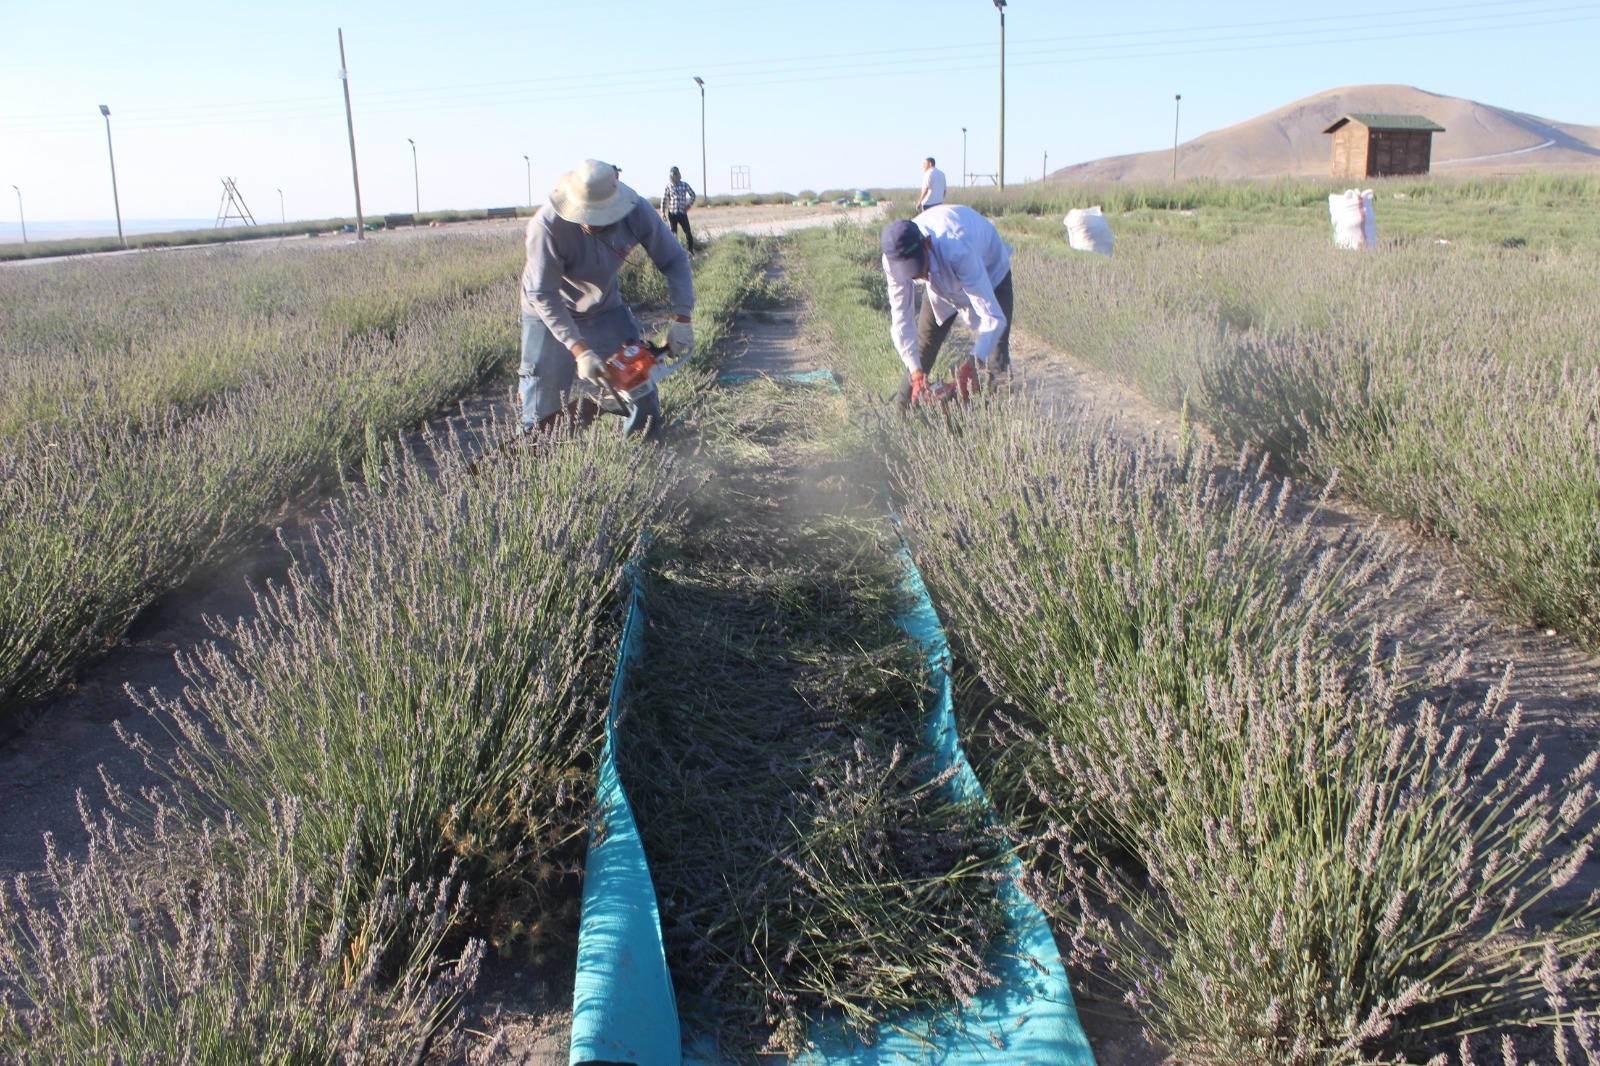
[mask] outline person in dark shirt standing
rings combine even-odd
[[[696,201],[696,194],[692,187],[682,178],[678,167],[672,166],[669,173],[669,182],[662,196],[661,209],[671,228],[672,234],[676,236],[680,224],[683,229],[688,251],[692,254],[695,250],[695,244],[687,213]]]

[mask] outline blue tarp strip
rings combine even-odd
[[[837,380],[831,370],[820,370],[784,375],[780,375],[781,379],[807,383],[818,383],[837,384]],[[737,383],[770,377],[774,375],[749,372],[725,372],[717,376],[716,381],[723,383]]]
[[[665,957],[655,893],[640,836],[615,762],[615,726],[625,688],[627,670],[641,657],[644,607],[641,583],[635,574],[611,691],[597,785],[597,823],[587,856],[574,989],[569,1063],[630,1063],[636,1066],[680,1066],[676,1001]]]
[[[639,657],[645,603],[635,580],[612,690],[599,776],[600,822],[588,854],[575,986],[570,1063],[607,1062],[654,1066],[729,1066],[707,1040],[679,1031],[675,998],[665,960],[656,897],[638,832],[614,762],[614,728],[628,669]],[[813,1033],[814,1050],[793,1060],[806,1066],[1094,1066],[1094,1056],[1079,1021],[1064,968],[1044,914],[1010,880],[1003,888],[1011,925],[1006,940],[988,962],[1000,985],[985,989],[958,1010],[921,1012],[884,1026],[875,1045],[868,1047],[841,1026]],[[958,767],[952,785],[958,796],[987,804],[987,799],[961,748],[951,697],[948,646],[935,609],[908,550],[902,549],[903,581],[913,605],[898,621],[926,654],[937,692],[924,734],[941,772],[952,764]],[[835,381],[829,371],[789,376],[802,381]],[[718,380],[749,380],[760,375],[721,375]],[[1008,872],[1020,876],[1021,866],[1013,857]]]

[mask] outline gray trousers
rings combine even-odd
[[[998,379],[1010,374],[1010,336],[1013,317],[1013,293],[1012,276],[1010,272],[994,288],[995,297],[1007,322],[997,345],[984,366],[987,380],[983,382],[985,388],[994,385]],[[941,325],[935,319],[931,302],[924,291],[917,321],[917,338],[920,368],[926,374],[932,371],[943,344],[958,316],[954,314]],[[898,391],[898,402],[904,407],[911,402],[911,372],[904,371]]]
[[[521,403],[521,425],[524,432],[533,432],[543,421],[563,411],[571,400],[587,400],[598,404],[600,397],[595,387],[577,378],[576,361],[570,350],[556,339],[538,315],[521,314],[521,362],[519,370],[519,395]],[[640,330],[626,305],[577,321],[581,339],[602,358],[609,357],[627,343],[640,343]],[[661,437],[662,419],[658,393],[654,392],[641,400],[624,421],[623,433],[645,432],[653,438]]]

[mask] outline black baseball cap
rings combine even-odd
[[[927,265],[927,238],[916,224],[909,220],[899,220],[889,224],[883,229],[880,243],[892,277],[899,281],[908,282],[925,272]]]

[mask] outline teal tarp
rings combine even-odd
[[[570,1063],[630,1063],[639,1066],[728,1066],[727,1061],[693,1033],[680,1033],[674,994],[665,961],[656,898],[639,835],[614,762],[614,727],[627,672],[639,656],[645,605],[636,580],[613,686],[599,777],[600,820],[588,854],[575,985]],[[1044,914],[1012,882],[1006,884],[1011,925],[1008,937],[990,963],[1001,985],[983,990],[959,1011],[930,1012],[896,1020],[871,1048],[844,1029],[812,1033],[816,1050],[794,1061],[816,1066],[1094,1066],[1093,1053],[1079,1023],[1065,971]],[[988,801],[961,748],[951,700],[948,647],[935,609],[909,552],[903,550],[904,584],[914,604],[899,622],[925,653],[935,679],[936,697],[924,734],[936,760],[935,774],[956,765],[952,786],[963,798]],[[802,378],[832,380],[825,370]],[[1013,859],[1011,873],[1023,872]]]
[[[608,710],[597,788],[598,820],[587,856],[572,1014],[569,1063],[630,1063],[636,1066],[678,1066],[681,1060],[676,1003],[665,959],[655,893],[637,826],[619,777],[614,756],[616,720],[628,668],[640,656],[644,615],[638,580],[634,584]]]

